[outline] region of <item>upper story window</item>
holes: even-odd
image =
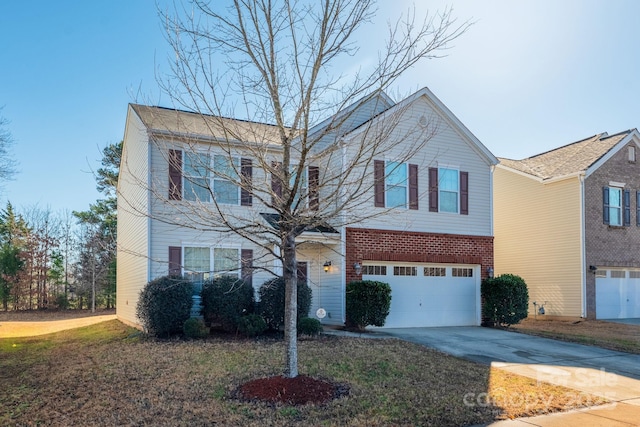
[[[452,168],[429,168],[429,212],[441,212],[458,213],[462,215],[468,215],[469,211],[469,176],[468,172],[459,171]]]
[[[439,212],[445,212],[458,213],[459,187],[458,170],[445,168],[439,168],[438,171],[439,197]]]
[[[414,164],[410,164],[392,161],[374,160],[374,206],[392,208],[402,207],[414,210],[418,210],[418,166]]]
[[[611,226],[630,226],[630,191],[616,186],[603,187],[603,222]]]
[[[252,182],[252,163],[251,159],[240,158],[223,155],[216,155],[212,156],[208,154],[178,150],[169,150],[168,162],[169,166],[169,200],[183,200],[205,202],[210,202],[212,195],[217,203],[234,205],[251,206],[252,202],[251,186]]]
[[[407,165],[404,163],[400,163],[387,160],[385,168],[385,181],[386,203],[386,207],[407,207]]]
[[[213,191],[215,200],[219,203],[226,204],[239,204],[240,195],[239,197],[238,175],[237,171],[240,170],[240,159],[227,157],[222,155],[214,155],[214,162]]]
[[[209,181],[210,161],[210,157],[208,154],[188,153],[185,157],[183,179],[184,177],[184,196],[185,200],[194,201],[201,201],[206,202],[210,201]]]
[[[628,146],[628,161],[634,163],[636,162],[636,147],[634,146]]]

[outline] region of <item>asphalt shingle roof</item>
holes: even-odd
[[[612,135],[602,133],[587,138],[522,160],[515,160],[503,158],[499,158],[501,164],[510,168],[544,179],[564,176],[585,171],[614,147],[619,142],[634,130],[628,130]]]

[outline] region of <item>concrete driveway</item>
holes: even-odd
[[[491,426],[587,426],[595,425],[618,426],[637,426],[640,421],[640,356],[598,348],[483,327],[442,327],[430,328],[379,329],[373,333],[378,336],[393,337],[423,345],[456,356],[550,383],[609,399],[616,404],[579,411],[495,423]]]

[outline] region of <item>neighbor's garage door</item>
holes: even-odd
[[[390,312],[384,327],[423,327],[480,325],[480,289],[479,266],[467,265],[452,265],[371,263],[363,265],[363,280],[376,280],[389,283],[392,289],[392,298]]]
[[[640,318],[640,271],[634,270],[627,270],[599,268],[596,274],[596,318],[605,319]]]

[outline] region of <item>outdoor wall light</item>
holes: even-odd
[[[360,275],[362,271],[362,267],[360,263],[357,262],[353,264],[353,269],[354,267],[355,273],[356,275]]]
[[[487,270],[487,274],[489,278],[493,278],[494,276],[494,269],[492,267],[488,267]]]
[[[329,272],[330,268],[332,264],[332,262],[330,261],[326,261],[323,265],[324,271],[325,273]]]
[[[592,265],[589,266],[589,271],[594,274],[595,274],[598,268],[596,266]]]

